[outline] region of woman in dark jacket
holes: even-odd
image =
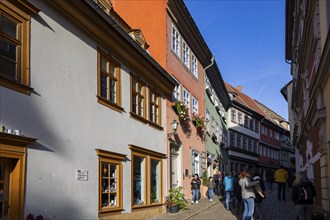
[[[199,176],[200,175],[196,174],[195,175],[191,182],[192,198],[192,202],[191,200],[192,205],[194,203],[198,204],[200,190],[201,180],[200,181]]]
[[[311,219],[313,211],[314,197],[316,196],[316,192],[315,188],[313,184],[308,178],[304,172],[299,172],[297,175],[295,180],[292,185],[292,199],[296,206],[298,210],[299,218],[299,220],[307,220]]]

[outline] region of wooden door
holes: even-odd
[[[10,178],[11,160],[9,159],[4,158],[0,157],[0,220],[9,220],[10,205],[9,202],[9,192]]]

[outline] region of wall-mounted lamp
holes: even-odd
[[[178,122],[174,119],[172,123],[171,124],[174,134],[176,131],[178,126]]]
[[[171,136],[175,135],[178,127],[178,122],[174,119],[172,123],[171,122],[171,126],[173,130],[173,132],[169,133],[168,132],[168,137],[171,141],[175,141],[172,139],[171,140]]]

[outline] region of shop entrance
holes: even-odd
[[[10,178],[11,166],[12,162],[11,159],[7,159],[2,157],[0,157],[0,220],[9,220],[10,204],[9,190],[10,182]]]

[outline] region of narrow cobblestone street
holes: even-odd
[[[226,210],[224,206],[224,201],[220,201],[216,199],[212,203],[206,199],[201,199],[199,204],[189,205],[189,210],[181,211],[178,213],[168,213],[152,218],[153,219],[204,219],[211,219],[232,220],[241,219],[241,216],[236,215],[236,210]],[[295,207],[291,199],[291,190],[287,186],[286,193],[286,201],[278,201],[277,196],[277,184],[273,184],[273,190],[271,191],[267,189],[266,192],[266,198],[261,204],[261,214],[263,220],[295,220],[297,215]]]

